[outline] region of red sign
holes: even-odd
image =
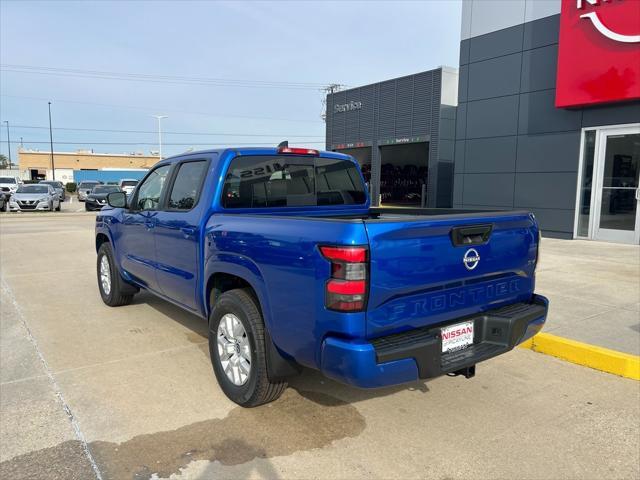
[[[582,106],[608,102],[640,99],[640,0],[562,0],[556,92],[556,107]]]

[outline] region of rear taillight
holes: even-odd
[[[278,153],[281,154],[304,155],[318,156],[320,151],[313,149],[303,148],[291,147],[286,146],[286,147],[278,147]]]
[[[321,246],[320,250],[323,256],[331,262],[331,277],[326,284],[325,304],[328,309],[345,312],[361,311],[365,309],[368,289],[368,250],[364,247],[347,247]]]

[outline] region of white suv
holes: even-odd
[[[11,176],[13,177],[0,177],[0,191],[11,194],[15,193],[18,188],[23,184],[23,181],[18,177]]]
[[[121,190],[126,193],[127,197],[131,195],[135,189],[139,181],[135,179],[122,179],[119,183],[120,190]]]

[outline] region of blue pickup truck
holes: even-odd
[[[357,162],[348,155],[285,146],[277,148],[232,148],[189,153],[157,162],[128,198],[123,192],[109,193],[107,204],[96,217],[97,280],[101,297],[108,306],[127,305],[141,288],[209,321],[209,350],[215,375],[224,393],[237,404],[250,408],[276,399],[287,386],[287,379],[305,367],[313,368],[338,381],[363,388],[382,387],[446,374],[473,377],[477,363],[506,352],[538,332],[546,320],[548,300],[533,293],[540,238],[535,216],[525,211],[466,211],[442,209],[373,209]]]

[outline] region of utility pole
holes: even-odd
[[[325,123],[326,121],[327,114],[326,109],[327,105],[326,101],[328,95],[336,93],[344,89],[346,85],[338,84],[331,84],[321,90],[323,96],[321,101],[322,105],[322,111],[320,116]]]
[[[161,124],[161,120],[169,117],[165,115],[151,115],[156,118],[157,118],[158,122],[158,132],[159,152],[159,157],[160,161],[163,157],[162,156],[162,143]]]
[[[52,172],[53,179],[55,182],[55,169],[53,144],[52,133],[51,111],[51,102],[48,102],[49,120],[50,141],[50,145]]]
[[[9,170],[11,167],[12,162],[11,155],[11,149],[9,129],[9,121],[7,120],[3,122],[6,123],[7,131],[7,142],[8,154],[9,166]]]

